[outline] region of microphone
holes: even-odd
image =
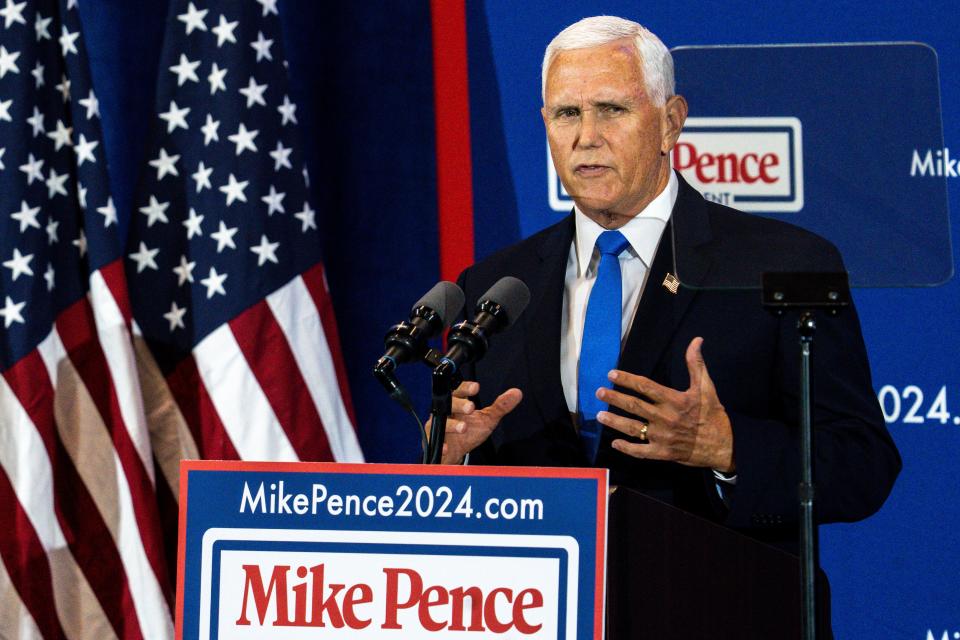
[[[440,281],[425,294],[413,305],[408,320],[391,327],[384,339],[386,352],[376,363],[373,372],[392,398],[405,406],[410,405],[405,392],[396,379],[394,372],[399,365],[421,359],[427,354],[428,348],[427,341],[441,333],[453,320],[463,307],[465,296],[461,289],[452,282]]]
[[[473,321],[462,321],[452,328],[447,338],[449,347],[445,355],[441,357],[436,372],[442,367],[450,369],[449,374],[454,376],[464,364],[480,360],[486,354],[489,344],[489,337],[510,327],[522,313],[530,301],[530,291],[522,281],[514,277],[506,276],[498,281],[481,297],[475,308],[475,317]]]

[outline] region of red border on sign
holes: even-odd
[[[183,603],[188,480],[189,471],[235,471],[313,473],[367,474],[430,476],[521,477],[588,479],[597,480],[597,503],[595,611],[594,639],[601,640],[604,626],[603,604],[605,597],[605,549],[607,518],[607,468],[503,467],[364,463],[305,462],[264,462],[242,461],[185,460],[180,462],[180,478],[175,639],[183,640]]]

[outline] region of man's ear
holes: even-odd
[[[686,101],[682,96],[676,95],[668,98],[664,106],[664,125],[661,146],[661,153],[666,154],[670,152],[674,147],[681,132],[688,113],[688,106]]]

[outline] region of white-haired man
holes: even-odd
[[[496,341],[456,394],[454,419],[448,422],[445,461],[470,463],[609,467],[613,484],[626,485],[788,549],[796,547],[797,487],[799,482],[796,318],[772,316],[761,308],[756,293],[665,288],[660,282],[674,269],[674,252],[683,252],[690,282],[738,263],[755,238],[767,238],[842,271],[837,250],[824,240],[791,226],[747,215],[705,200],[671,170],[670,155],[688,114],[685,99],[674,94],[672,57],[661,41],[638,23],[605,16],[585,19],[558,33],[544,54],[542,115],[556,172],[577,206],[567,219],[467,269],[460,277],[469,308],[496,279],[509,274],[527,282],[533,297],[521,320]],[[873,513],[885,500],[901,465],[874,395],[857,316],[852,309],[818,327],[814,382],[819,521],[855,520]]]

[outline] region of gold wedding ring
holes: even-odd
[[[639,434],[639,438],[640,442],[645,444],[649,442],[647,435],[648,428],[648,424],[644,423],[640,426]]]

